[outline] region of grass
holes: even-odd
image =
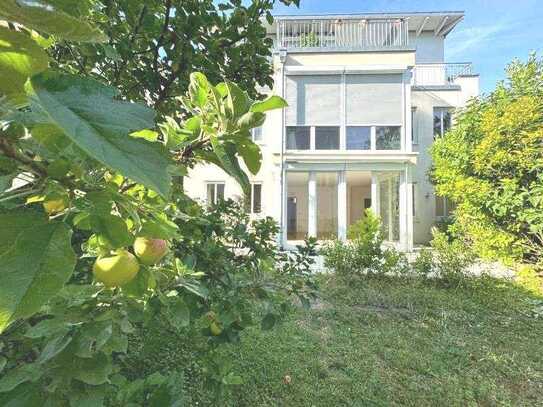
[[[244,384],[233,388],[223,405],[240,407],[275,406],[386,406],[393,405],[422,406],[509,405],[514,406],[541,405],[543,398],[543,301],[540,281],[527,269],[520,273],[517,284],[489,278],[475,279],[457,288],[445,288],[415,279],[385,278],[366,278],[346,284],[330,275],[321,276],[321,298],[308,310],[300,308],[268,332],[255,328],[244,331],[241,342],[221,347],[222,358],[232,361],[234,373],[243,377]],[[184,343],[186,337],[163,328],[157,320],[157,329],[148,329],[131,343],[131,356],[125,362],[126,370],[136,377],[158,371],[183,370],[186,378],[185,394],[189,406],[215,406],[204,383],[194,343]]]
[[[462,288],[446,289],[412,280],[392,279],[364,279],[355,284],[344,284],[329,276],[322,278],[322,299],[310,310],[299,310],[279,326],[268,332],[249,330],[244,333],[241,345],[229,346],[225,351],[234,361],[234,371],[245,379],[245,384],[232,393],[231,406],[296,406],[475,405],[535,405],[543,401],[543,319],[533,317],[534,302],[542,301],[530,279],[531,289],[497,280],[480,279]]]

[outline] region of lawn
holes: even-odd
[[[429,405],[541,405],[543,397],[543,319],[534,317],[534,303],[542,298],[525,288],[496,280],[479,280],[465,288],[446,289],[416,281],[385,279],[366,279],[355,284],[343,284],[330,277],[323,277],[322,282],[322,297],[311,310],[299,310],[274,330],[267,332],[247,331],[242,340],[242,346],[229,349],[235,362],[235,370],[245,379],[245,384],[233,393],[232,406],[296,406]]]
[[[297,307],[294,312],[271,330],[249,329],[243,333],[241,344],[227,345],[221,350],[233,363],[233,371],[244,378],[244,384],[233,389],[225,406],[367,406],[410,405],[414,406],[495,405],[542,405],[543,398],[543,316],[537,317],[534,311],[543,306],[539,280],[530,278],[522,285],[491,279],[476,279],[460,288],[445,288],[415,279],[381,278],[367,278],[346,284],[329,275],[320,276],[320,299],[308,310]],[[175,333],[150,330],[132,354],[138,356],[130,368],[137,373],[184,368],[187,385],[186,391],[187,405],[213,405],[204,389],[191,345],[176,341]]]

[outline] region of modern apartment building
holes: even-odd
[[[269,113],[265,124],[253,132],[254,141],[260,144],[264,156],[261,171],[252,178],[251,210],[255,216],[272,216],[281,226],[280,243],[287,248],[293,247],[308,235],[324,240],[335,236],[344,240],[349,226],[363,216],[365,208],[371,208],[380,216],[385,238],[400,249],[409,251],[416,245],[429,241],[432,224],[447,215],[451,208],[446,200],[436,197],[428,177],[431,160],[428,150],[437,137],[441,137],[454,121],[454,111],[479,93],[479,77],[474,74],[470,63],[445,63],[444,58],[445,38],[463,18],[463,12],[377,13],[354,15],[280,16],[267,29],[274,42],[274,88],[268,91],[286,98],[289,108]],[[212,202],[224,198],[240,198],[242,193],[235,180],[213,165],[200,165],[191,171],[185,183],[186,193],[197,200]]]

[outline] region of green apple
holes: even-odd
[[[62,212],[66,207],[66,200],[62,198],[57,198],[59,199],[52,199],[44,201],[43,204],[44,209],[47,214],[50,215]]]
[[[214,321],[210,324],[209,328],[213,336],[218,336],[222,333],[222,329],[218,323]]]
[[[168,245],[166,241],[162,239],[155,239],[143,237],[137,237],[134,243],[134,251],[137,256],[142,264],[149,265],[153,265],[157,263],[165,256],[168,251]]]
[[[126,250],[118,250],[114,255],[98,258],[93,267],[93,272],[96,280],[102,283],[107,287],[118,287],[126,284],[135,278],[140,268],[140,266],[135,256]]]

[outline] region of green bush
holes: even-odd
[[[391,248],[387,248],[383,246],[384,241],[381,231],[379,218],[369,209],[365,211],[365,216],[349,228],[348,235],[350,241],[345,242],[338,240],[333,240],[322,248],[321,252],[325,259],[325,266],[341,276],[346,277],[365,275],[381,275],[389,273],[397,274],[406,272],[409,268],[405,255]]]
[[[432,148],[434,167],[432,174],[437,193],[446,197],[457,204],[453,232],[470,240],[476,253],[484,258],[537,263],[543,258],[543,137],[543,61],[532,54],[526,63],[515,61],[506,68],[507,80],[498,84],[495,90],[489,94],[473,100],[457,115],[454,127],[442,138],[436,141]]]
[[[460,238],[452,238],[445,233],[435,228],[432,230],[433,238],[430,243],[432,247],[422,249],[417,258],[412,265],[412,270],[417,274],[426,278],[431,278],[446,285],[459,285],[467,276],[467,269],[472,264],[475,259],[475,255],[472,249]]]

